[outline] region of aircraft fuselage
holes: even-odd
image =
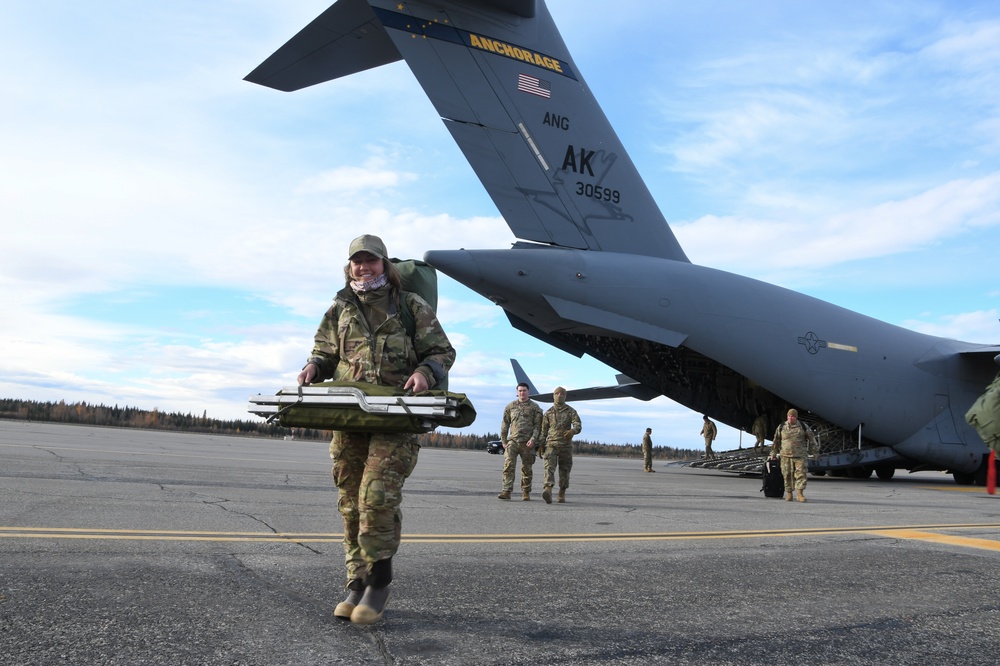
[[[975,345],[913,332],[784,288],[715,269],[656,257],[541,247],[531,249],[432,251],[425,258],[443,272],[503,307],[510,314],[570,346],[588,339],[638,339],[670,348],[692,350],[791,405],[807,410],[846,431],[860,430],[866,439],[948,469],[971,471],[979,467],[985,449],[961,416],[990,379],[984,370],[963,364],[957,354]],[[623,347],[623,353],[608,352],[614,345],[589,348],[584,341],[579,349],[634,377],[644,364],[656,366],[658,355],[647,353],[636,360],[636,348]],[[746,429],[755,407],[733,396],[728,406],[717,405],[711,412],[733,427]],[[703,395],[706,391],[680,385],[673,391],[668,384],[663,394],[700,412],[723,398]],[[649,367],[655,375],[667,376],[669,369]]]

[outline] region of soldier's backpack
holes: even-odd
[[[762,467],[762,486],[761,491],[764,492],[765,497],[778,498],[784,496],[784,480],[780,468],[780,464],[778,460],[767,459]]]
[[[973,404],[965,415],[966,420],[978,433],[988,447],[995,451],[1000,451],[1000,372],[986,390]]]
[[[405,306],[405,292],[415,293],[428,303],[435,312],[437,311],[438,296],[437,285],[438,281],[436,271],[432,266],[420,260],[391,258],[390,261],[394,264],[401,274],[404,292],[400,310],[401,319],[408,336],[413,340],[416,330],[415,320],[411,310]],[[448,388],[448,378],[446,377],[432,388],[446,392]]]
[[[403,291],[415,293],[428,303],[436,312],[438,299],[436,270],[425,262],[418,260],[403,260],[396,258],[389,259],[401,273],[403,285]],[[401,316],[408,334],[412,337],[415,332],[415,323],[412,312],[407,308],[401,308]]]

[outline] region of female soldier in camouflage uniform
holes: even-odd
[[[331,378],[337,381],[358,381],[410,389],[417,393],[431,388],[445,378],[456,354],[429,304],[417,295],[403,291],[399,272],[390,261],[381,238],[366,234],[351,242],[345,273],[346,283],[318,327],[312,355],[298,377],[299,385]],[[335,433],[330,446],[334,480],[339,492],[338,507],[343,518],[348,597],[335,608],[334,616],[363,624],[373,623],[383,615],[392,576],[391,559],[398,549],[401,532],[401,489],[416,464],[419,446],[413,433]],[[416,325],[411,339],[400,315],[401,308],[408,308]]]

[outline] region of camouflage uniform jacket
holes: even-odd
[[[576,410],[568,405],[550,407],[545,413],[542,420],[541,435],[546,447],[569,444],[573,435],[581,433],[582,427],[581,421]]]
[[[500,436],[504,444],[510,439],[522,444],[532,439],[536,442],[541,442],[541,426],[543,415],[541,408],[534,402],[529,400],[522,403],[518,400],[514,400],[506,406],[503,413]]]
[[[717,436],[717,428],[714,422],[710,420],[704,421],[703,427],[700,433],[708,442],[714,441]]]
[[[429,304],[416,294],[403,291],[400,306],[410,308],[415,325],[413,338],[408,335],[397,307],[397,299],[392,288],[385,288],[357,294],[348,286],[338,292],[333,304],[325,314],[315,335],[314,347],[308,362],[316,364],[319,369],[317,380],[358,381],[402,388],[413,372],[418,371],[426,376],[430,389],[444,378],[455,359],[456,353]],[[369,322],[359,304],[385,314],[387,318],[372,331]]]
[[[804,424],[797,422],[794,426],[786,422],[778,426],[774,436],[771,452],[772,456],[780,453],[781,457],[806,458],[814,449],[817,443],[813,434]]]

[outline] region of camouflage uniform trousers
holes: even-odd
[[[544,488],[550,489],[554,487],[555,476],[557,467],[559,479],[558,488],[565,491],[569,485],[570,472],[572,468],[572,443],[556,444],[546,444],[544,456],[545,474]]]
[[[715,459],[714,453],[712,449],[712,440],[710,436],[704,436],[705,450],[705,459]]]
[[[534,448],[528,448],[526,442],[517,442],[509,438],[505,452],[505,460],[502,473],[502,490],[506,492],[512,491],[514,482],[516,462],[519,456],[522,463],[521,467],[522,479],[521,487],[523,492],[532,492],[533,467],[536,457]]]
[[[808,459],[802,457],[780,456],[780,466],[784,481],[784,489],[786,494],[796,490],[804,490],[806,486],[806,477],[808,465]]]
[[[393,556],[398,548],[401,536],[401,515],[402,487],[416,465],[419,449],[415,435],[407,433],[355,433],[335,432],[330,448],[333,465],[332,473],[338,492],[338,507],[343,519],[344,529],[344,546],[348,581],[365,577],[367,567],[376,562]]]

